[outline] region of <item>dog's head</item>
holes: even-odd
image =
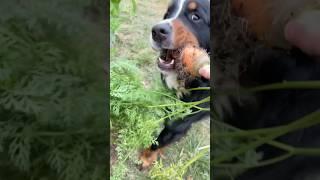
[[[173,68],[174,64],[174,60],[175,50],[182,48],[187,45],[195,45],[207,50],[209,53],[210,49],[210,0],[172,0],[166,12],[162,21],[152,27],[151,36],[151,44],[154,49],[161,52],[160,57],[160,64],[159,64],[162,69],[168,69]],[[171,57],[168,58],[168,50],[170,51]]]

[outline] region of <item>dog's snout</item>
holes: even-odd
[[[167,23],[163,23],[155,25],[152,29],[152,36],[153,40],[157,41],[155,42],[160,42],[164,40],[168,39],[168,38],[171,33],[171,28],[169,24]]]

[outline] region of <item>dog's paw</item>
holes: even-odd
[[[140,157],[139,158],[141,162],[139,169],[142,170],[144,170],[152,166],[155,161],[157,160],[159,152],[159,150],[156,150],[154,151],[149,148],[144,150],[140,153]]]
[[[176,91],[176,96],[180,99],[181,98],[185,95],[189,95],[190,93],[191,92],[186,89],[185,88],[185,87],[180,86]]]
[[[165,159],[167,158],[164,155],[163,149],[152,150],[149,148],[144,150],[140,153],[139,161],[140,159],[141,163],[139,166],[139,169],[140,171],[145,170],[151,167],[158,158],[160,155],[160,158]]]

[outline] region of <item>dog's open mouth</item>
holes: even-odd
[[[179,49],[173,50],[163,49],[162,51],[161,49],[160,55],[158,59],[158,67],[162,70],[170,70],[175,69],[176,62],[180,59],[180,51]]]

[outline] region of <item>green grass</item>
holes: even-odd
[[[115,19],[113,19],[113,24],[119,27],[118,28],[115,33],[115,37],[111,52],[111,65],[120,61],[127,61],[137,65],[141,74],[143,86],[147,89],[153,90],[155,79],[159,81],[159,74],[155,65],[157,53],[153,51],[149,44],[150,28],[157,22],[161,20],[167,6],[168,0],[143,0],[137,1],[137,6],[136,13],[132,13],[132,7],[128,0],[124,0],[124,3],[121,3],[119,16]],[[185,163],[198,154],[198,148],[206,146],[210,144],[210,139],[209,118],[199,123],[195,124],[184,138],[178,142],[173,144],[166,149],[164,154],[166,158],[161,160],[165,168],[173,164]],[[117,142],[120,128],[115,128],[116,124],[113,129],[112,138],[113,147],[111,156],[113,169],[112,170],[113,179],[142,179],[150,179],[150,175],[148,171],[138,171],[135,159],[138,157],[139,149],[135,149],[127,150],[132,157],[125,161],[118,161],[122,157],[117,157],[119,153],[117,153],[116,148],[122,145]],[[202,180],[209,179],[209,156],[207,152],[206,155],[202,157],[188,167],[184,177],[188,179]],[[165,90],[162,91],[167,93]]]

